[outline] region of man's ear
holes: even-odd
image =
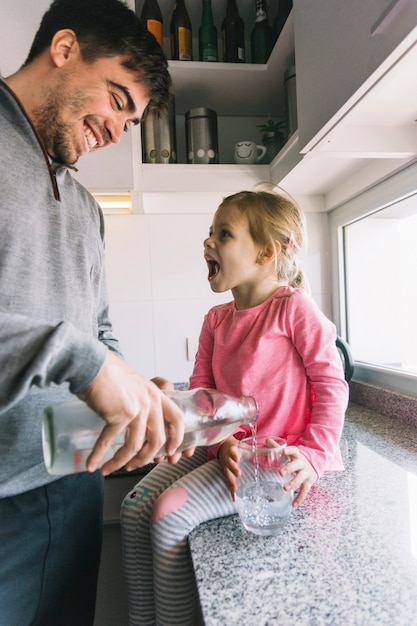
[[[75,32],[70,29],[63,29],[56,32],[52,39],[50,46],[50,55],[56,67],[63,67],[75,53],[79,53],[79,44]]]

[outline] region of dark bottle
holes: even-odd
[[[278,5],[278,12],[274,20],[273,25],[273,40],[275,44],[289,15],[293,7],[293,0],[279,0]]]
[[[256,0],[255,5],[255,23],[251,35],[251,43],[252,63],[256,63],[263,64],[267,63],[269,57],[273,46],[273,34],[271,25],[269,24],[265,0]]]
[[[145,0],[140,16],[141,20],[149,32],[153,34],[162,49],[163,47],[163,20],[159,5],[157,0]],[[138,15],[138,0],[136,0],[135,7]]]
[[[213,19],[211,4],[211,0],[203,0],[202,21],[199,30],[199,60],[207,62],[217,62],[218,60],[217,31]]]
[[[236,0],[228,0],[226,15],[221,25],[222,31],[223,57],[223,62],[240,63],[245,63],[245,39],[244,34],[245,26],[243,20],[239,15]]]
[[[171,52],[171,59],[176,60],[189,61],[193,61],[192,44],[192,27],[188,12],[186,8],[184,0],[177,0],[174,5],[170,26]]]

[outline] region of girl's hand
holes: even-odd
[[[299,450],[296,446],[289,446],[284,449],[284,454],[290,458],[289,462],[282,468],[280,472],[283,477],[294,474],[294,477],[287,482],[284,487],[285,490],[296,489],[300,488],[293,502],[293,507],[297,506],[303,502],[309,490],[316,481],[318,477],[316,472],[308,460]]]
[[[237,490],[237,483],[236,479],[239,477],[240,473],[238,466],[238,447],[239,441],[232,436],[223,443],[218,452],[218,458],[230,490],[233,501],[235,500],[235,494]]]

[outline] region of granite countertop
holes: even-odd
[[[281,534],[275,537],[258,537],[245,531],[236,515],[202,524],[191,533],[189,540],[204,619],[207,626],[417,626],[417,429],[353,403],[348,409],[341,445],[346,471],[325,474],[310,491],[304,503],[294,510]]]

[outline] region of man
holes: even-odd
[[[91,195],[72,177],[71,170],[82,154],[119,142],[124,130],[139,122],[147,105],[159,110],[168,98],[170,83],[166,59],[157,43],[135,16],[120,0],[55,0],[45,14],[25,63],[16,73],[0,81],[0,427],[0,624],[6,626],[87,626],[93,623],[101,538],[103,476],[95,469],[116,436],[127,427],[124,446],[101,468],[104,475],[124,466],[129,470],[147,464],[166,440],[171,462],[180,456],[174,453],[183,436],[182,412],[151,382],[122,361],[109,319],[103,259],[103,215]],[[42,456],[41,419],[44,407],[73,399],[76,394],[105,419],[105,427],[87,463],[88,472],[58,479],[47,474]]]

